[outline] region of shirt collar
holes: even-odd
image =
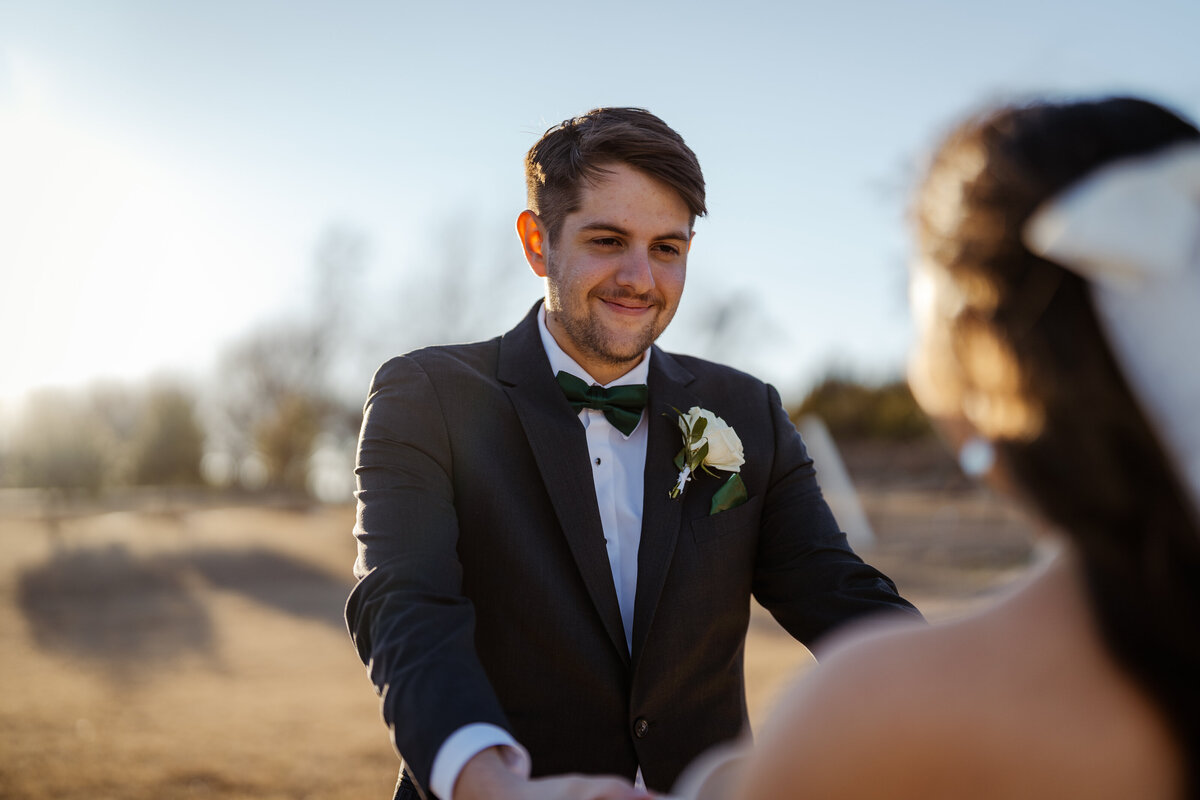
[[[543,302],[538,313],[538,325],[542,343],[547,355],[553,375],[563,370],[590,384],[599,384],[595,379],[560,347],[546,326],[546,310]],[[647,383],[651,348],[647,348],[641,361],[626,374],[604,386],[613,386]]]

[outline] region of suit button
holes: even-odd
[[[644,738],[647,734],[650,726],[647,720],[640,718],[635,721],[633,729],[634,733],[637,738]]]

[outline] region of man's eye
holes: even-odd
[[[668,244],[659,244],[655,245],[655,249],[662,254],[672,256],[679,255],[680,251],[678,247]]]
[[[614,237],[599,237],[592,240],[594,244],[604,247],[614,247],[620,245],[620,240]]]

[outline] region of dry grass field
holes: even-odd
[[[304,510],[159,504],[157,508],[91,511],[66,517],[53,527],[29,507],[0,507],[0,799],[71,800],[357,799],[390,797],[397,763],[379,718],[376,700],[345,632],[340,610],[350,586],[352,508],[345,506]],[[953,481],[916,479],[920,466],[876,454],[859,455],[856,479],[878,541],[867,557],[895,578],[902,591],[935,620],[963,613],[1022,574],[1033,558],[1029,524],[995,497]],[[810,655],[756,609],[746,650],[752,717],[759,720],[780,688],[811,663]]]

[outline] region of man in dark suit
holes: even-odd
[[[888,579],[854,555],[824,502],[805,448],[773,388],[732,368],[662,351],[652,344],[672,318],[681,296],[695,217],[704,213],[704,183],[697,159],[678,134],[651,113],[636,109],[599,109],[549,130],[526,156],[529,204],[516,223],[528,262],[546,282],[546,295],[514,330],[488,342],[429,348],[394,359],[379,369],[367,400],[359,448],[356,585],[346,608],[351,633],[374,682],[405,769],[396,796],[465,800],[516,797],[637,797],[627,781],[665,792],[698,753],[745,733],[747,722],[742,662],[752,594],[798,639],[808,645],[849,619],[891,609],[917,615]],[[563,773],[621,776],[622,781],[587,778],[530,779]]]

